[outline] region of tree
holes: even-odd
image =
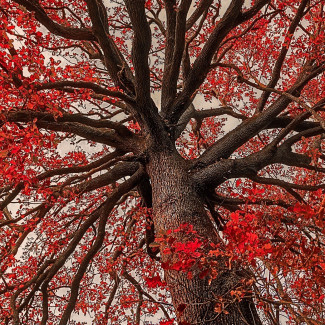
[[[325,45],[324,0],[193,1],[189,0],[50,0],[1,0],[1,57],[0,61],[1,99],[1,242],[0,317],[2,324],[81,324],[77,317],[83,314],[91,317],[93,324],[135,324],[157,313],[156,322],[186,324],[279,324],[284,318],[291,324],[323,324],[325,319],[324,299],[325,273],[324,246],[324,163]]]

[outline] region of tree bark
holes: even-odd
[[[157,237],[167,230],[177,229],[183,224],[191,224],[199,237],[216,244],[219,238],[215,227],[204,209],[203,201],[196,189],[194,183],[186,169],[186,162],[175,152],[162,151],[164,152],[152,152],[148,166],[148,174],[150,175],[153,194],[154,224]],[[217,324],[232,325],[253,324],[260,325],[261,323],[251,298],[245,298],[240,301],[225,304],[223,312],[219,313],[214,310],[219,297],[231,298],[230,291],[236,288],[244,276],[243,270],[236,269],[225,270],[220,259],[220,271],[217,278],[210,283],[208,277],[200,279],[199,274],[202,270],[197,267],[192,268],[193,278],[189,279],[185,271],[165,270],[165,277],[176,311],[178,324]],[[168,256],[161,250],[162,262],[177,259],[177,256]],[[182,233],[177,233],[178,241],[184,240]]]

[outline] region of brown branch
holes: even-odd
[[[274,88],[279,80],[280,76],[281,69],[286,56],[289,49],[289,45],[287,44],[288,40],[285,40],[285,45],[284,43],[282,47],[274,66],[272,74],[271,79],[267,85],[267,88]],[[300,4],[296,14],[289,27],[286,36],[291,40],[296,28],[304,15],[307,13],[304,11],[306,7],[310,0],[302,0]],[[256,111],[262,111],[270,95],[270,92],[264,92],[257,106]]]
[[[167,73],[169,68],[172,64],[173,54],[175,46],[175,40],[176,34],[175,36],[176,24],[176,10],[175,12],[176,4],[176,0],[164,0],[165,4],[165,9],[167,22],[166,31],[165,51],[164,64],[164,75]],[[162,100],[165,101],[165,100],[162,96]],[[162,103],[162,106],[164,106],[164,103]]]
[[[48,283],[44,283],[41,287],[42,297],[42,311],[43,313],[40,325],[46,325],[48,318],[49,314],[48,310],[49,308],[48,297],[49,299],[48,290]]]
[[[44,179],[56,176],[76,173],[87,172],[94,169],[98,170],[98,168],[103,166],[107,166],[107,164],[119,156],[120,152],[116,151],[113,152],[108,154],[95,161],[85,165],[60,168],[55,169],[47,171],[37,176],[38,181],[39,180],[44,180]]]
[[[292,206],[290,204],[282,200],[273,200],[265,198],[262,199],[258,198],[254,199],[253,201],[249,199],[243,198],[237,198],[227,197],[223,195],[218,194],[214,194],[211,200],[214,204],[227,207],[229,205],[237,205],[235,206],[248,204],[253,205],[264,205],[269,206],[274,205],[282,207],[286,209],[290,206]]]
[[[0,203],[0,211],[1,211],[11,203],[24,187],[24,185],[23,183],[19,183],[11,193],[7,195],[5,199]]]
[[[288,116],[281,116],[274,118],[274,119],[266,128],[266,129],[279,128],[285,128],[296,118],[292,118]],[[300,123],[299,124],[295,124],[292,128],[292,130],[299,132],[319,126],[319,123],[312,121],[306,120],[304,121],[300,121]],[[311,116],[308,112],[307,118]]]
[[[144,173],[143,169],[140,169],[126,181],[118,186],[108,197],[106,201],[99,206],[95,211],[91,213],[90,217],[84,221],[84,222],[77,231],[65,251],[60,254],[52,265],[47,272],[39,276],[39,281],[42,281],[44,286],[46,286],[60,269],[75,249],[82,238],[88,229],[90,227],[100,218],[103,216],[108,216],[122,195],[126,193],[136,186],[141,179]],[[18,289],[12,297],[11,302],[11,306],[14,306],[14,303],[20,293],[24,291],[30,284],[28,281],[23,287]],[[70,315],[73,309],[72,309],[69,315]]]
[[[324,129],[320,126],[316,126],[316,127],[304,130],[292,136],[286,140],[281,144],[279,148],[283,148],[283,150],[286,150],[288,148],[289,148],[304,137],[306,138],[318,135],[324,133]]]
[[[159,305],[159,307],[162,311],[167,319],[170,319],[170,317],[164,306],[158,301],[145,291],[143,289],[138,281],[132,276],[128,273],[126,269],[124,269],[122,274],[124,278],[128,280],[137,290],[140,293],[148,298],[149,298],[150,301],[155,303]]]
[[[214,29],[205,44],[200,54],[195,61],[192,69],[186,81],[185,82],[183,91],[182,91],[174,102],[173,105],[164,111],[164,115],[172,124],[177,123],[179,118],[189,105],[193,94],[203,82],[210,68],[211,61],[215,53],[228,33],[241,23],[252,17],[255,10],[258,10],[264,6],[270,0],[263,0],[257,1],[253,11],[243,16],[241,9],[243,4],[243,0],[233,0],[222,19]]]
[[[262,130],[266,128],[274,121],[278,114],[285,110],[292,100],[291,95],[289,99],[288,93],[290,95],[294,94],[298,98],[296,94],[300,94],[305,85],[313,78],[322,73],[325,68],[325,66],[318,66],[320,67],[315,67],[311,70],[307,67],[302,71],[294,85],[289,88],[285,93],[279,92],[281,96],[266,110],[260,114],[256,115],[251,118],[245,120],[238,126],[227,134],[204,152],[201,157],[197,160],[196,164],[209,164],[222,158],[227,158],[238,148]]]
[[[69,87],[81,89],[89,89],[94,91],[95,93],[120,99],[127,103],[132,104],[134,103],[134,100],[130,97],[118,91],[113,91],[106,88],[104,88],[99,85],[95,83],[82,81],[63,80],[61,81],[51,82],[39,84],[35,85],[34,88],[38,90],[53,89],[57,89],[61,90],[62,88]]]
[[[224,115],[232,116],[232,117],[243,120],[247,119],[247,117],[241,114],[235,112],[232,107],[228,106],[222,106],[217,108],[202,110],[197,110],[195,109],[193,104],[191,104],[188,108],[183,114],[179,120],[178,124],[176,125],[175,134],[175,138],[178,138],[186,127],[190,120],[193,118],[200,122],[202,122],[204,118],[213,117]]]
[[[92,191],[98,188],[103,187],[116,182],[118,180],[124,177],[129,176],[135,173],[139,168],[139,163],[133,162],[121,162],[115,166],[115,167],[108,171],[104,174],[84,182],[71,189],[72,190],[77,193],[83,193]]]
[[[185,46],[183,53],[182,64],[182,74],[183,80],[186,80],[190,72],[191,68],[190,58],[189,53],[189,48],[194,39],[200,34],[209,11],[208,7],[203,14],[197,28],[196,28],[194,32],[191,36],[190,38],[186,39]]]
[[[112,289],[109,297],[106,303],[105,304],[105,311],[104,318],[107,325],[108,317],[109,317],[108,312],[111,305],[114,299],[119,285],[121,280],[120,279],[116,273],[117,272],[112,272],[111,276],[113,276],[114,281],[114,285]]]
[[[125,0],[125,2],[132,25],[134,34],[132,46],[132,60],[135,72],[135,80],[136,100],[140,109],[144,110],[146,105],[150,104],[151,100],[150,95],[150,71],[148,63],[148,57],[151,45],[151,31],[145,13],[145,0]]]
[[[111,77],[115,85],[120,87],[122,89],[128,94],[132,96],[133,79],[133,75],[131,70],[123,56],[115,43],[112,38],[109,34],[108,25],[108,19],[106,9],[102,1],[103,0],[85,0],[88,10],[89,15],[92,22],[93,28],[93,32],[103,52],[105,65],[109,74]],[[126,85],[126,83],[121,81],[119,74],[123,69],[125,72],[125,77],[130,85]]]
[[[35,118],[37,119],[36,123],[37,127],[49,130],[72,133],[88,140],[94,141],[118,148],[123,152],[133,151],[137,147],[133,133],[129,131],[126,127],[118,123],[107,121],[108,120],[102,121],[93,120],[78,114],[71,115],[65,114],[60,118],[55,119],[53,115],[49,113],[30,111],[22,111],[13,111],[7,114],[6,119],[11,122],[26,122],[24,123],[32,122]],[[102,126],[99,128],[81,123],[81,122],[85,122],[91,125]],[[114,127],[116,130],[107,129],[104,127]],[[129,144],[131,147],[126,148]]]
[[[268,178],[257,176],[249,178],[255,182],[262,184],[274,185],[279,186],[286,189],[292,189],[310,191],[316,191],[319,189],[323,189],[325,188],[325,184],[313,185],[302,184],[298,184],[292,183],[277,179]]]
[[[125,0],[126,5],[131,22],[133,27],[134,35],[132,46],[132,60],[135,72],[136,107],[132,107],[136,113],[139,122],[152,136],[155,141],[160,143],[162,139],[166,138],[166,132],[157,108],[150,95],[150,71],[148,63],[148,59],[151,43],[151,33],[149,25],[146,18],[145,9],[145,0]]]
[[[91,247],[80,263],[78,270],[74,276],[71,285],[70,293],[71,292],[70,298],[62,316],[60,320],[59,325],[64,325],[68,323],[71,314],[75,306],[79,293],[79,289],[81,281],[90,264],[91,261],[97,253],[101,247],[103,243],[106,233],[105,228],[110,211],[102,210],[97,229],[97,235],[95,240]]]
[[[173,32],[174,33],[173,37],[174,41],[172,47],[167,49],[171,52],[165,54],[167,61],[164,66],[164,70],[162,88],[162,110],[168,109],[171,104],[176,96],[177,88],[177,83],[179,75],[181,63],[185,46],[186,21],[186,17],[192,1],[190,0],[182,0],[182,1],[177,9],[176,17],[174,18],[175,26],[173,30],[168,30],[168,34],[169,33]]]
[[[151,17],[149,17],[149,23],[153,22],[151,21],[155,22],[163,36],[167,37],[166,36],[166,30],[163,23],[159,18],[159,9],[158,12],[153,11],[155,10],[150,9],[149,8],[149,12],[152,14],[153,18]]]
[[[203,192],[211,193],[213,189],[228,179],[246,177],[255,180],[258,172],[266,166],[272,164],[277,163],[291,166],[295,166],[317,171],[321,172],[325,172],[325,169],[310,165],[311,161],[309,156],[292,152],[291,146],[303,137],[309,137],[323,133],[322,127],[316,127],[318,128],[306,130],[298,134],[291,137],[278,147],[276,147],[277,141],[266,146],[261,150],[244,158],[236,159],[221,159],[221,160],[202,168],[198,163],[192,172],[192,176],[199,189]],[[313,190],[317,187],[309,187],[305,190]],[[287,190],[292,188],[286,187]]]
[[[63,37],[67,39],[80,40],[85,40],[92,41],[96,40],[95,36],[90,28],[79,28],[69,27],[63,26],[55,22],[51,19],[49,17],[41,6],[37,0],[30,1],[26,0],[13,0],[17,3],[25,7],[29,11],[35,13],[35,18],[52,33],[55,35]]]
[[[186,28],[187,32],[190,28],[194,27],[193,26],[197,21],[204,13],[210,6],[213,2],[213,0],[202,0],[199,4],[198,6],[189,18],[186,23]]]

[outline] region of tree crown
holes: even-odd
[[[190,279],[193,265],[200,268],[202,278],[214,279],[220,271],[215,265],[221,255],[224,269],[231,270],[234,264],[241,264],[249,273],[244,283],[235,286],[230,294],[234,302],[251,295],[267,323],[276,324],[284,317],[293,324],[322,324],[324,320],[325,263],[324,258],[324,163],[325,43],[324,0],[258,0],[254,1],[182,0],[95,0],[75,1],[1,0],[0,84],[1,126],[0,134],[1,228],[0,319],[5,324],[66,324],[84,313],[91,316],[94,324],[140,323],[140,319],[158,314],[162,324],[171,324],[175,313],[181,314],[187,305],[171,306],[161,273],[160,255],[163,247],[168,248],[163,254],[176,254],[182,263],[162,263],[163,268],[187,272]],[[208,243],[202,234],[184,221],[179,229],[165,229],[155,224],[152,184],[170,173],[154,173],[150,165],[152,158],[168,152],[186,173],[188,182],[198,195],[220,238],[218,243]],[[226,313],[228,301],[216,296],[215,313]],[[183,234],[183,241],[178,241],[178,232]],[[204,245],[211,245],[207,254]]]

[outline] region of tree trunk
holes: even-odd
[[[219,242],[215,227],[205,211],[202,199],[197,192],[189,174],[187,173],[184,160],[175,152],[156,152],[151,155],[148,167],[153,193],[154,224],[156,233],[158,235],[169,229],[176,229],[184,223],[191,224],[198,235],[214,243]],[[230,298],[230,291],[235,288],[243,277],[239,275],[239,270],[225,270],[220,272],[217,278],[210,283],[207,277],[202,279],[198,275],[202,270],[197,268],[192,270],[193,278],[189,279],[185,271],[165,270],[165,277],[177,315],[178,324],[222,324],[226,325],[261,324],[254,305],[251,299],[245,298],[239,302],[225,304],[223,312],[219,313],[215,311],[215,307],[218,302],[218,297]],[[173,256],[167,256],[161,251],[162,262],[173,259]],[[180,236],[177,240],[182,240]]]

